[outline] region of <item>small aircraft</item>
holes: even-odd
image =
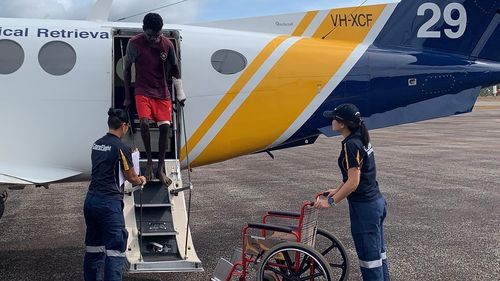
[[[179,162],[177,167],[195,167],[223,161],[243,155],[311,144],[321,135],[333,136],[329,121],[322,117],[322,112],[345,102],[356,104],[364,115],[367,126],[371,129],[470,112],[482,87],[500,83],[500,2],[468,0],[380,0],[362,4],[355,0],[350,7],[335,7],[329,10],[211,22],[189,25],[164,25],[164,34],[174,42],[181,67],[185,91],[188,96],[183,115],[177,113],[170,158]],[[0,18],[0,116],[4,123],[0,146],[0,193],[28,185],[47,186],[51,183],[88,180],[90,176],[90,146],[106,132],[106,112],[109,107],[122,107],[124,89],[123,80],[123,55],[130,37],[142,32],[142,25],[138,23],[107,22],[112,0],[98,0],[87,21]],[[126,141],[142,149],[137,133]],[[0,201],[0,217],[4,210],[3,197]]]

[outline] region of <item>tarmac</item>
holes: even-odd
[[[376,157],[379,183],[388,203],[389,212],[385,224],[385,237],[392,280],[498,280],[500,273],[500,108],[487,103],[486,108],[478,106],[473,113],[370,131]],[[266,153],[246,156],[220,163],[194,169],[192,176],[194,186],[191,219],[194,244],[206,271],[202,273],[125,275],[124,280],[144,281],[163,280],[209,280],[219,257],[230,257],[232,250],[241,244],[241,228],[245,222],[258,222],[263,211],[270,210],[297,211],[301,202],[312,198],[315,193],[337,185],[341,179],[337,164],[341,138],[320,137],[315,144],[274,152],[276,159],[272,160]],[[48,190],[31,186],[21,191],[11,191],[4,216],[0,222],[0,280],[82,280],[85,226],[83,221],[82,206],[88,182],[52,185]],[[342,202],[337,207],[320,212],[320,226],[334,233],[347,248],[350,260],[350,280],[361,280],[356,256],[351,237],[347,202]]]

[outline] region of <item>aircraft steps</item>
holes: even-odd
[[[189,229],[187,232],[187,211],[183,192],[179,192],[176,197],[169,192],[175,188],[182,187],[179,164],[178,160],[165,160],[166,170],[171,172],[167,175],[174,181],[167,190],[160,181],[150,181],[142,190],[138,189],[134,191],[128,182],[125,190],[132,191],[126,194],[124,200],[124,213],[127,229],[129,233],[126,254],[129,272],[135,273],[158,272],[188,272],[203,271],[200,260],[196,254]],[[186,249],[186,230],[188,235],[187,252]]]

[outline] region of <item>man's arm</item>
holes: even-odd
[[[186,100],[186,96],[183,89],[183,84],[181,79],[181,75],[179,67],[178,62],[173,46],[171,46],[170,50],[169,48],[169,53],[167,57],[170,65],[172,66],[171,72],[173,80],[173,82],[176,92],[176,97],[182,106]]]
[[[123,105],[126,108],[130,106],[131,102],[130,94],[131,74],[131,67],[132,63],[128,61],[125,62],[124,77],[125,97],[125,99]]]
[[[171,67],[172,67],[170,72],[171,72],[172,77],[176,79],[181,79],[181,75],[179,67],[177,58],[173,45],[170,45],[170,46],[167,57],[168,62]]]
[[[136,50],[134,46],[129,42],[127,46],[127,52],[125,57],[124,58],[124,64],[125,64],[123,72],[124,76],[124,77],[125,99],[123,105],[126,108],[130,106],[131,102],[130,88],[131,82],[131,73],[132,63],[135,62],[136,54]]]

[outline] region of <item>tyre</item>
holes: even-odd
[[[4,212],[5,206],[5,202],[3,197],[0,197],[0,220],[2,217]]]
[[[277,245],[267,251],[262,258],[258,268],[256,280],[260,281],[271,280],[296,280],[319,281],[328,281],[333,280],[331,269],[328,263],[320,253],[313,248],[304,244],[293,242],[285,242]]]
[[[338,238],[329,232],[323,229],[317,229],[315,244],[315,249],[323,256],[330,266],[333,276],[331,280],[334,281],[344,281],[348,280],[349,270],[349,260],[345,248]]]
[[[269,271],[265,271],[267,272],[264,272],[264,275],[262,280],[265,281],[280,281],[277,276],[273,273]]]

